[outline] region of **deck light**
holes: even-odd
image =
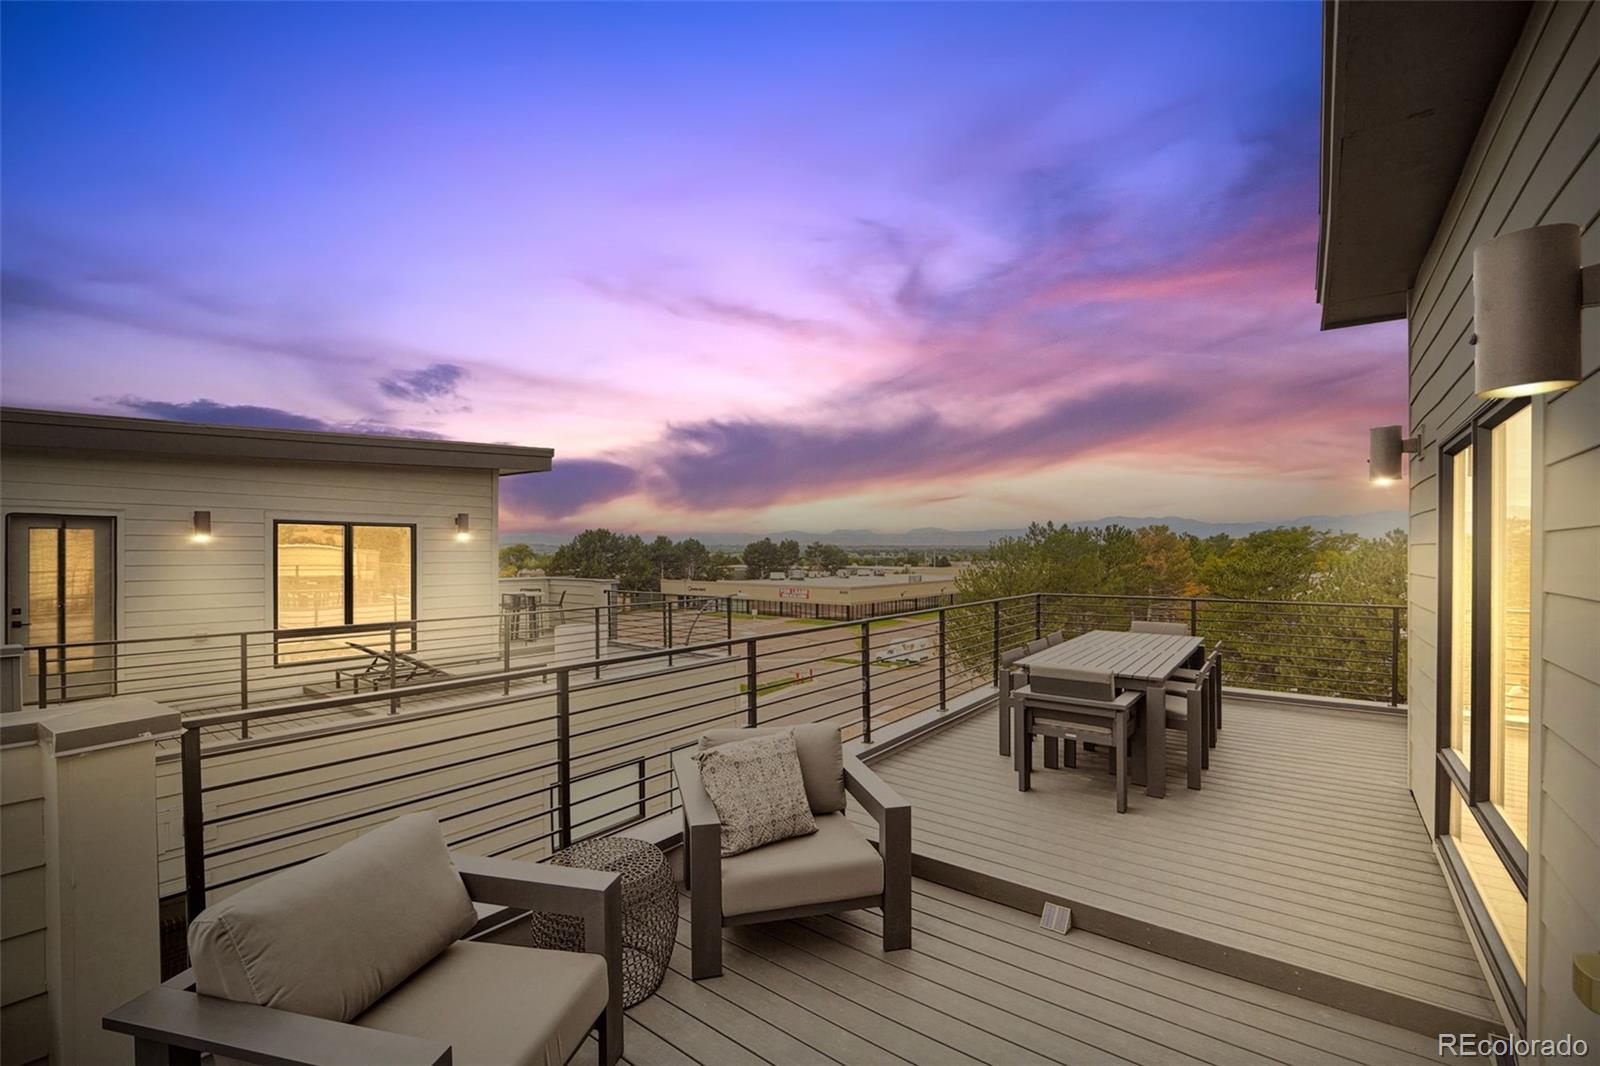
[[[1390,485],[1401,477],[1401,457],[1405,452],[1421,457],[1421,434],[1419,425],[1418,433],[1408,438],[1402,438],[1401,426],[1397,425],[1371,427],[1369,454],[1369,481],[1375,485]]]
[[[205,543],[211,541],[212,534],[211,512],[198,510],[193,512],[192,521],[192,540],[196,543]]]
[[[1534,395],[1573,387],[1582,380],[1581,308],[1600,304],[1600,265],[1580,266],[1580,228],[1575,224],[1554,224],[1505,233],[1478,246],[1473,252],[1474,332],[1469,343],[1475,345],[1475,392],[1479,397],[1494,398]]]
[[[469,541],[471,536],[470,529],[469,514],[465,512],[460,512],[455,517],[456,540],[462,542]]]

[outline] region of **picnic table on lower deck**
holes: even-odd
[[[1093,670],[1113,675],[1118,688],[1144,690],[1144,727],[1135,734],[1132,761],[1136,770],[1143,762],[1146,794],[1157,799],[1165,796],[1166,746],[1166,684],[1176,670],[1185,665],[1203,645],[1196,636],[1093,630],[1019,660],[1017,665],[1028,670],[1031,685],[1042,693],[1050,690],[1052,680],[1061,679],[1065,670]]]

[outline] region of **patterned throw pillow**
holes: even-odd
[[[700,766],[702,783],[717,812],[721,824],[720,851],[726,858],[769,843],[817,832],[805,789],[793,733],[785,731],[701,750],[695,756]]]

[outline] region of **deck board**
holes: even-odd
[[[1041,931],[1026,914],[919,879],[915,886],[915,938],[912,950],[883,953],[879,939],[881,914],[869,911],[724,930],[724,975],[697,983],[688,979],[689,909],[682,897],[677,946],[666,978],[657,994],[628,1012],[625,1059],[636,1066],[838,1063],[843,1066],[1022,1062],[1234,1066],[1412,1066],[1438,1062],[1432,1039],[1078,930],[1065,937]],[[592,1040],[575,1061],[592,1064],[596,1052]]]
[[[1183,739],[1172,733],[1167,799],[1155,800],[1134,789],[1126,815],[1114,811],[1112,784],[1101,756],[1082,757],[1079,770],[1035,771],[1032,792],[1019,794],[1009,760],[997,755],[994,711],[952,724],[873,764],[914,805],[914,848],[921,873],[944,869],[1002,881],[1126,923],[1177,935],[1173,941],[1266,960],[1338,982],[1351,982],[1393,998],[1393,1010],[1420,1003],[1493,1026],[1498,1016],[1404,780],[1404,721],[1387,715],[1238,702],[1226,706],[1223,732],[1200,792],[1183,787]]]

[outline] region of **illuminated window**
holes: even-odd
[[[1444,850],[1469,900],[1490,956],[1511,960],[1496,967],[1496,982],[1521,1011],[1526,995],[1528,841],[1533,511],[1533,409],[1524,401],[1491,407],[1446,445],[1441,472],[1441,571],[1449,607],[1440,617],[1445,651],[1438,691],[1440,722],[1438,833],[1453,845]]]
[[[415,618],[414,587],[415,538],[413,526],[283,521],[275,524],[275,629],[303,629],[335,626],[376,625]],[[293,656],[348,650],[339,640],[295,640]]]

